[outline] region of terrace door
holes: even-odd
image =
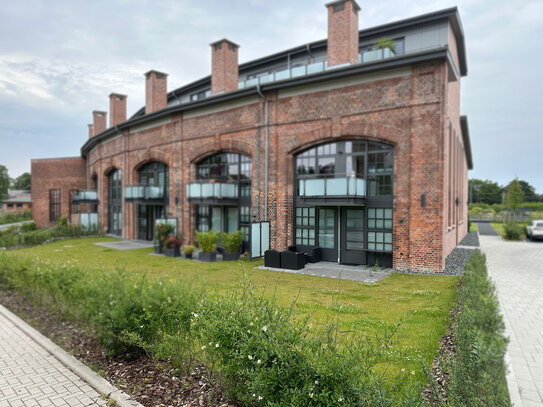
[[[318,245],[321,249],[321,258],[323,261],[338,262],[338,232],[337,234],[338,209],[333,207],[320,207],[318,210]]]
[[[340,241],[340,262],[347,264],[366,264],[366,252],[364,251],[365,241],[365,212],[364,208],[358,207],[342,207],[341,209],[340,232],[341,236]]]

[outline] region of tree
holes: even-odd
[[[8,198],[8,189],[10,185],[10,179],[7,168],[3,165],[0,165],[0,201]]]
[[[539,199],[538,198],[535,192],[535,188],[527,182],[522,180],[518,181],[522,189],[524,196],[524,202],[535,202]]]
[[[502,202],[502,194],[503,188],[495,182],[489,180],[471,179],[469,181],[469,192],[471,195],[471,202],[476,203],[485,203],[490,205],[494,204],[498,204]]]
[[[13,189],[22,190],[30,190],[31,188],[31,174],[27,172],[25,172],[18,177],[13,180],[12,187]]]
[[[505,199],[504,203],[506,208],[513,212],[513,221],[515,221],[516,212],[521,206],[524,201],[524,193],[522,189],[520,181],[516,178],[506,187]]]

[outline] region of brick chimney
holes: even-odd
[[[146,94],[145,113],[148,114],[162,109],[167,107],[167,78],[168,74],[153,70],[151,70],[144,74],[146,78]]]
[[[94,129],[93,124],[88,124],[88,130],[89,138],[93,137],[94,135]]]
[[[328,11],[328,26],[327,59],[329,67],[338,65],[358,63],[359,41],[359,34],[358,25],[359,21],[358,12],[361,10],[355,0],[338,0],[326,4]]]
[[[238,89],[238,80],[239,76],[238,67],[238,45],[226,39],[223,39],[210,44],[212,52],[211,85],[211,93],[214,94],[233,91]]]
[[[117,125],[126,121],[126,103],[127,96],[125,95],[114,93],[109,94],[110,102],[110,127]]]
[[[100,134],[102,132],[106,130],[107,126],[107,112],[99,111],[93,111],[93,125],[94,135]]]

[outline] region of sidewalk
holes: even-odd
[[[86,406],[108,406],[108,397],[116,401],[118,406],[141,406],[106,381],[10,312],[0,304],[0,407],[61,406],[73,407]]]
[[[509,367],[508,383],[512,400],[515,406],[534,407],[543,407],[543,242],[514,242],[504,241],[500,236],[480,236],[481,249],[486,254],[489,274],[496,287],[506,329],[505,334],[510,340],[508,347]]]

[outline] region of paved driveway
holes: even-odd
[[[508,242],[496,236],[480,236],[481,248],[487,256],[489,274],[496,286],[506,328],[506,334],[510,339],[508,350],[510,358],[510,374],[508,382],[513,401],[520,393],[520,400],[516,400],[515,406],[531,407],[536,406],[543,407],[543,242]]]

